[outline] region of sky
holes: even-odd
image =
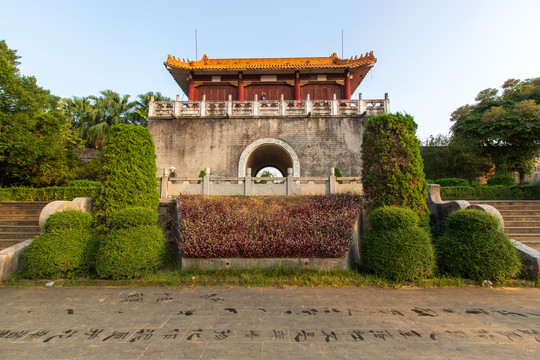
[[[508,78],[525,79],[540,76],[540,0],[459,0],[299,1],[224,1],[139,1],[107,0],[50,1],[0,0],[0,37],[21,56],[21,73],[36,76],[39,85],[62,97],[97,95],[106,88],[132,96],[132,101],[139,94],[154,90],[172,98],[183,93],[163,65],[169,54],[182,58],[199,59],[205,54],[212,58],[304,57],[329,56],[334,52],[347,58],[373,51],[377,62],[352,97],[357,99],[360,91],[365,99],[382,99],[388,92],[392,111],[412,114],[418,125],[417,136],[423,140],[430,135],[447,134],[451,125],[450,114],[460,106],[473,103],[477,93],[486,88],[499,88]],[[195,29],[197,29],[197,51],[195,45]]]

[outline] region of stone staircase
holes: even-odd
[[[540,200],[527,200],[519,201],[515,200],[503,201],[468,201],[472,204],[486,204],[495,207],[501,214],[504,220],[505,231],[511,239],[521,242],[526,245],[540,251]]]
[[[0,202],[0,251],[25,240],[31,239],[40,234],[39,219],[40,212],[48,202]]]

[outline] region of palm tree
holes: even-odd
[[[103,145],[103,141],[111,126],[122,123],[130,123],[129,116],[136,104],[129,101],[130,95],[121,96],[117,93],[111,90],[103,90],[100,97],[91,96],[90,99],[94,101],[93,108],[87,112],[82,120],[79,129],[79,136],[87,141],[88,146],[99,148]]]
[[[172,100],[168,97],[164,96],[159,92],[154,93],[150,91],[144,94],[138,95],[139,100],[135,102],[135,111],[131,113],[131,117],[130,122],[134,124],[141,125],[147,125],[148,119],[147,120],[148,114],[149,103],[152,95],[154,96],[154,101],[168,101]]]

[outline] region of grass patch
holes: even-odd
[[[137,279],[127,280],[104,280],[92,277],[83,277],[61,280],[55,280],[53,287],[100,286],[119,286],[142,287],[162,286],[169,287],[198,287],[209,286],[232,287],[389,287],[393,288],[414,287],[432,288],[441,287],[482,287],[481,283],[460,278],[448,277],[439,277],[417,281],[399,282],[368,274],[362,274],[352,270],[345,270],[325,271],[313,269],[299,269],[274,267],[266,269],[242,270],[229,269],[225,270],[182,270],[169,268],[160,270]],[[49,280],[45,279],[33,280],[23,279],[19,272],[15,272],[8,280],[1,282],[0,286],[27,287],[43,287]],[[531,281],[527,280],[508,280],[493,286],[497,287],[539,287],[539,279]]]

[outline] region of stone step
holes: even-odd
[[[0,216],[0,221],[4,222],[23,221],[39,221],[39,215],[35,216],[36,215],[2,215],[4,216]]]
[[[0,232],[0,239],[22,239],[24,240],[33,238],[41,233],[39,232]]]
[[[0,227],[5,226],[13,225],[28,226],[34,226],[39,227],[39,223],[38,219],[17,220],[1,220],[0,218]]]
[[[4,225],[0,224],[0,233],[5,232],[13,232],[34,233],[38,232],[38,234],[41,230],[39,226],[31,225],[13,225],[15,224],[8,225]]]
[[[520,216],[508,215],[504,217],[505,224],[508,222],[529,222],[534,221],[532,222],[539,221],[540,221],[540,218],[537,216]]]
[[[540,216],[540,210],[500,210],[497,208],[503,217],[507,215],[520,216]]]
[[[540,200],[466,200],[471,204],[485,204],[494,206],[497,205],[518,205],[531,204],[536,205],[540,204]]]
[[[536,217],[531,217],[530,220],[516,220],[504,219],[504,222],[505,228],[510,227],[533,227],[540,228],[540,220]]]
[[[539,233],[540,235],[540,227],[528,227],[522,226],[518,227],[514,227],[506,226],[506,224],[504,229],[506,233],[511,234],[532,234]]]
[[[532,234],[508,234],[509,237],[514,240],[522,242],[526,244],[528,243],[526,242],[540,242],[540,233],[536,233]]]

